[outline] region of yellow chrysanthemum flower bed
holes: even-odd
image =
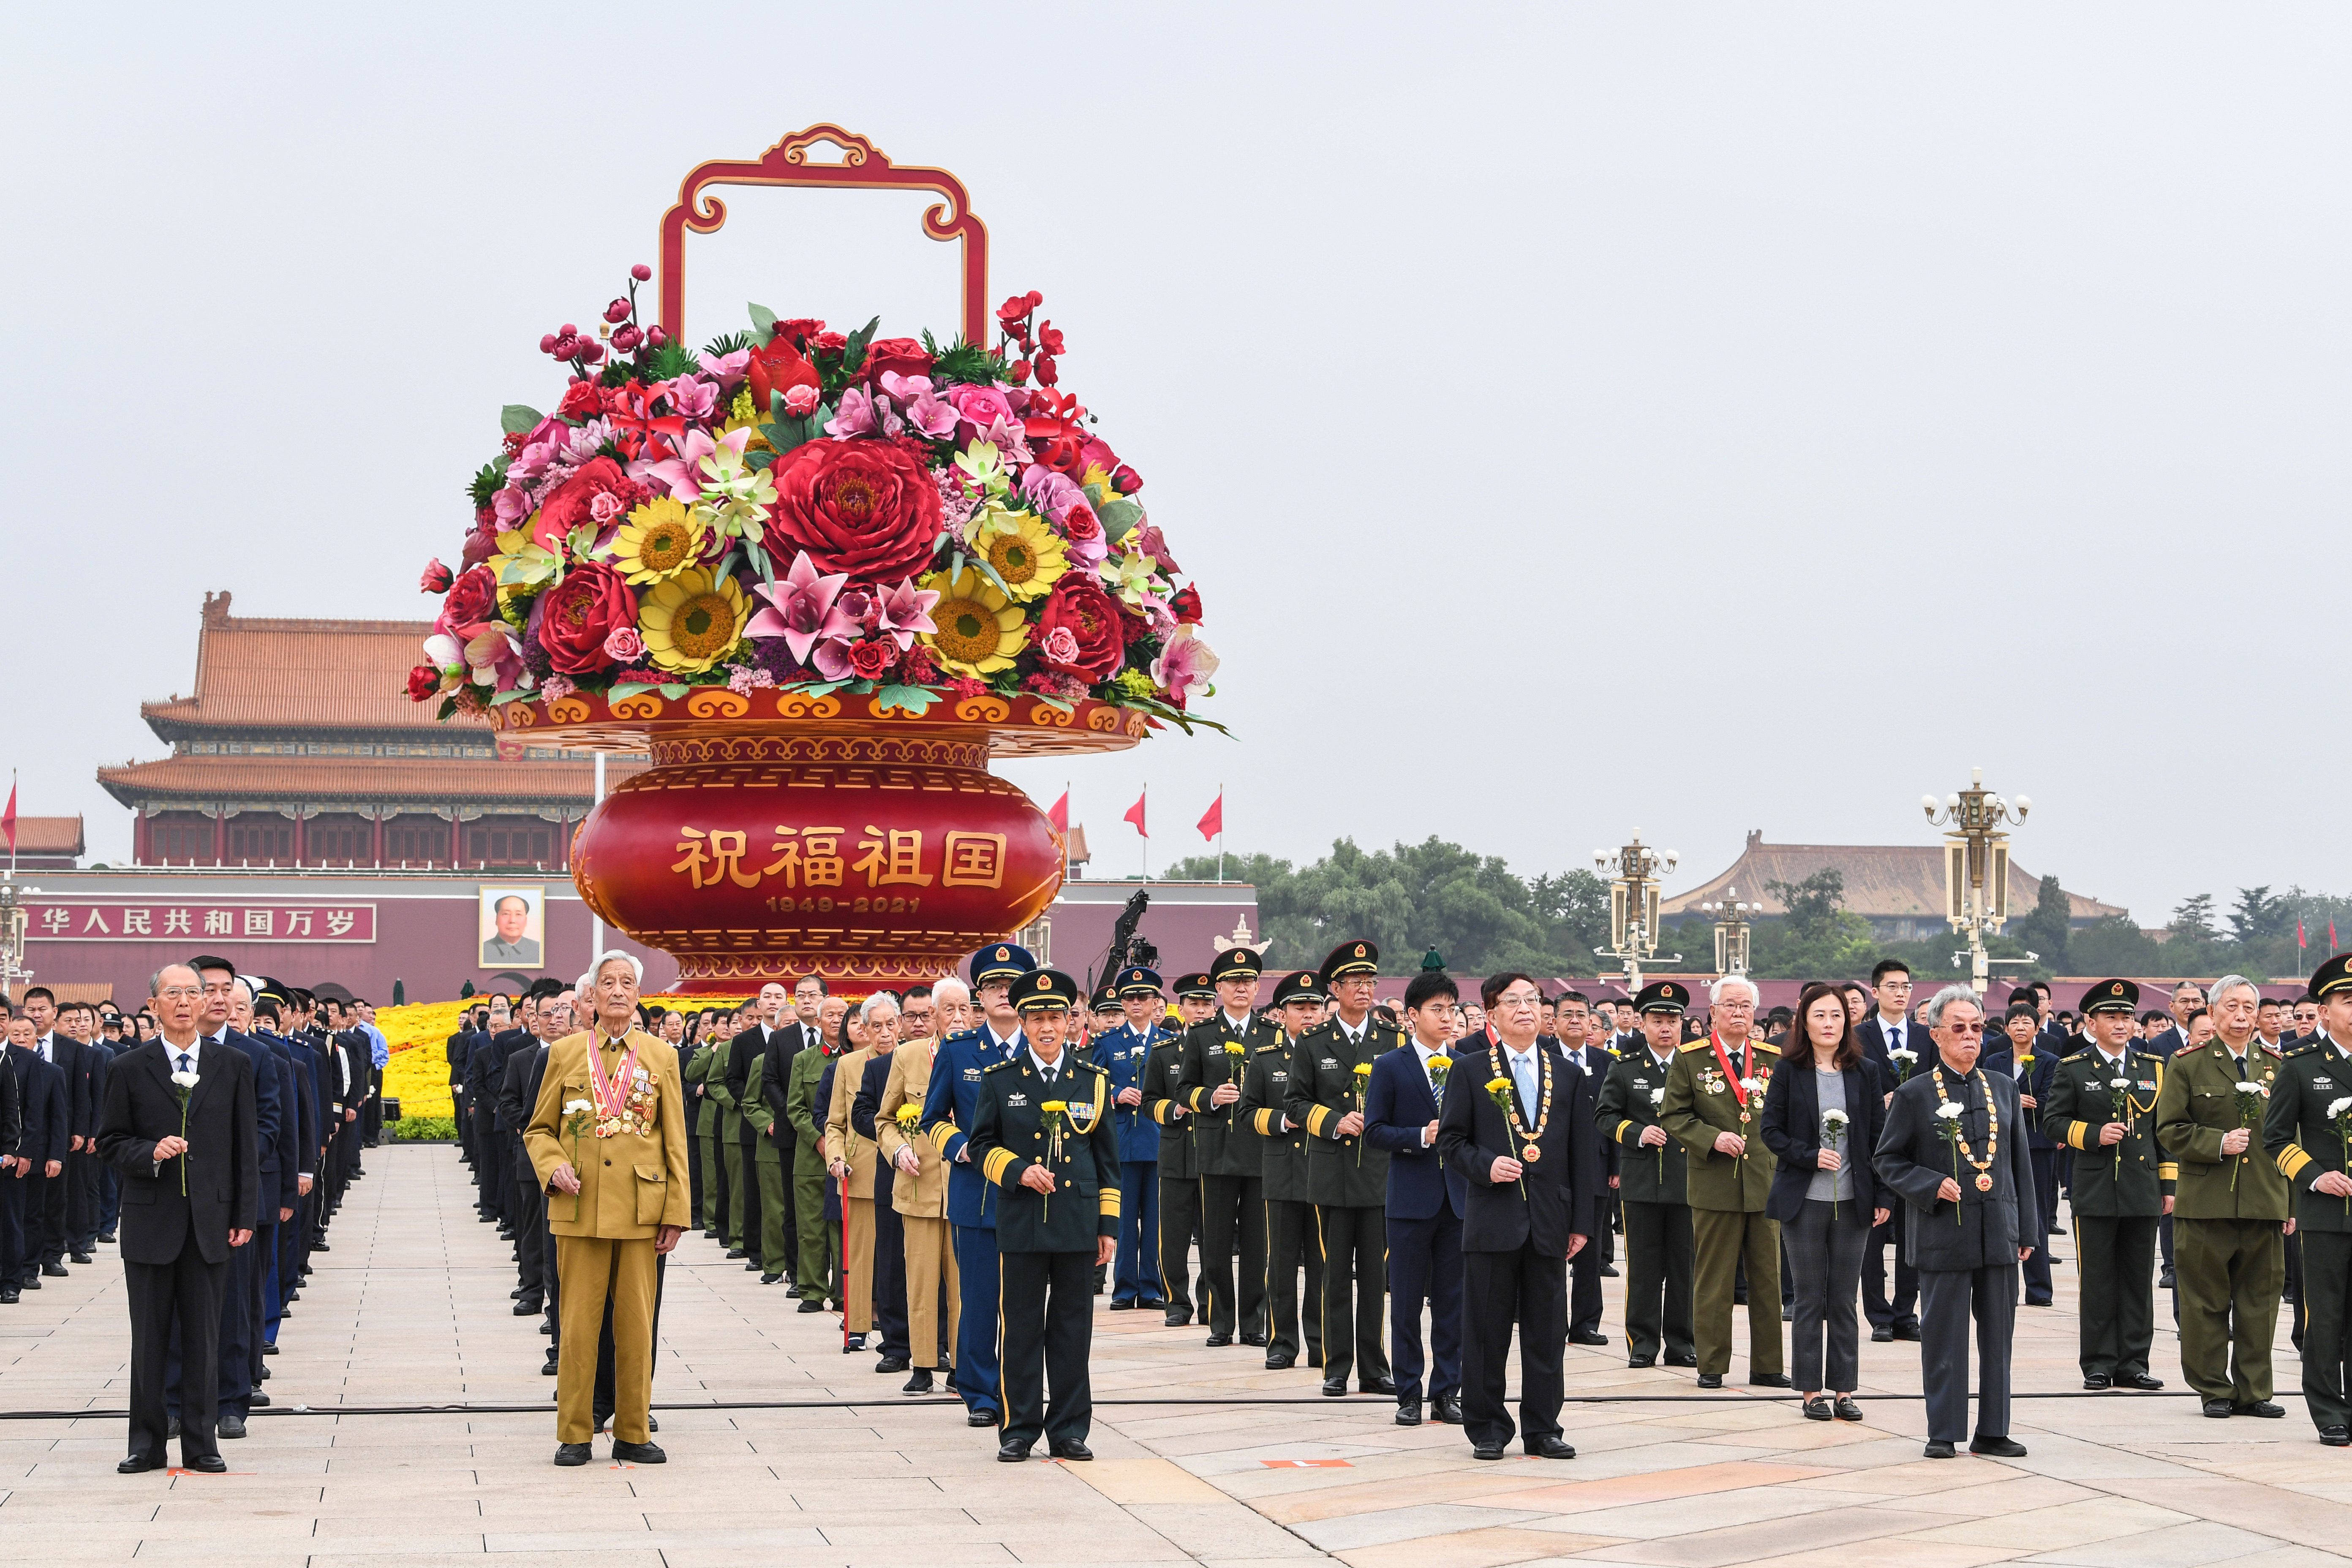
[[[455,1110],[447,1080],[447,1039],[457,1031],[459,1019],[470,1009],[487,1005],[485,996],[377,1008],[376,1026],[385,1035],[391,1054],[384,1074],[384,1096],[400,1100],[403,1117],[448,1117]],[[740,1004],[745,997],[686,996],[664,994],[642,997],[646,1006],[694,1010]]]

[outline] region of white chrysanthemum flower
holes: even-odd
[[[2327,1107],[2326,1115],[2331,1120],[2340,1117],[2348,1110],[2352,1110],[2352,1096],[2333,1100]]]
[[[192,1089],[200,1082],[197,1073],[174,1071],[170,1076],[170,1081],[174,1085],[184,1089]]]
[[[593,1109],[591,1102],[585,1100],[572,1100],[564,1104],[562,1111],[566,1114],[590,1112]]]
[[[1938,1118],[1952,1121],[1958,1121],[1962,1114],[1962,1109],[1958,1103],[1947,1100],[1938,1104],[1935,1113]]]

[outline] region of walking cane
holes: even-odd
[[[849,1256],[846,1245],[846,1221],[849,1198],[849,1182],[845,1172],[839,1179],[840,1200],[839,1205],[837,1283],[841,1293],[842,1313],[843,1353],[848,1353],[847,1308],[849,1300],[847,1279]]]

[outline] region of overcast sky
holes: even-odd
[[[1101,875],[1134,871],[1142,847],[1118,817],[1150,783],[1155,868],[1202,846],[1191,825],[1223,784],[1232,847],[1310,859],[1343,833],[1369,846],[1441,834],[1533,873],[1578,866],[1633,826],[1682,852],[1685,887],[1731,861],[1751,826],[1776,842],[1932,843],[1916,799],[1962,786],[1971,765],[2036,804],[2017,858],[2157,924],[2184,895],[2263,881],[2345,890],[2352,825],[2333,818],[2341,640],[2325,584],[2345,562],[2351,15],[2337,6],[1267,5],[523,6],[18,8],[0,58],[5,280],[18,369],[0,395],[12,456],[9,726],[27,814],[87,813],[94,858],[126,858],[130,818],[92,781],[98,764],[163,754],[137,704],[190,688],[202,593],[229,587],[240,614],[424,617],[417,567],[459,551],[467,478],[494,450],[502,403],[552,406],[560,384],[537,339],[616,293],[688,169],[828,119],[964,178],[993,237],[992,295],[1034,287],[1069,341],[1064,383],[1095,409],[1205,602],[1223,689],[1204,707],[1241,738],[1160,738],[1130,753],[1007,769],[1045,805],[1069,781]],[[916,197],[736,192],[728,227],[689,248],[688,330],[696,341],[744,324],[743,301],[901,332],[955,323],[955,251],[920,237]]]

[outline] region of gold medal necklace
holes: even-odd
[[[1990,1192],[1995,1184],[1990,1170],[1998,1157],[1999,1122],[1989,1092],[1983,1083],[1984,1074],[1980,1068],[1973,1071],[1972,1078],[1984,1091],[1989,1128],[1987,1157],[1982,1161],[1976,1160],[1969,1140],[1964,1132],[1965,1105],[1961,1121],[1955,1126],[1954,1142],[1959,1154],[1978,1173],[1973,1184],[1979,1192]],[[1938,1065],[1933,1070],[1939,1100],[1950,1100]]]

